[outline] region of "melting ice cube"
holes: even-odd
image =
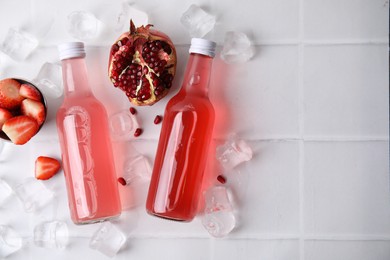
[[[217,237],[223,237],[229,234],[234,228],[236,224],[236,220],[233,212],[233,208],[229,199],[228,193],[227,189],[223,186],[214,186],[205,192],[204,196],[206,205],[204,214],[202,218],[202,224],[205,228],[212,236]]]
[[[13,191],[9,184],[5,181],[1,179],[0,180],[0,206],[10,197],[13,192]],[[1,140],[0,142],[0,147],[1,145]],[[0,149],[1,151],[1,147]]]
[[[232,135],[224,145],[218,146],[216,152],[216,156],[218,160],[225,169],[229,170],[246,161],[248,161],[253,157],[253,152],[250,146],[244,140],[240,139],[235,135]]]
[[[92,13],[83,11],[76,11],[68,14],[68,31],[70,35],[78,39],[82,40],[86,40],[95,38],[99,35],[101,30],[102,24]]]
[[[1,259],[2,259],[18,251],[22,248],[23,242],[21,236],[10,227],[4,225],[0,225],[0,255]]]
[[[129,110],[122,110],[114,114],[109,117],[109,123],[111,134],[114,140],[130,140],[134,138],[134,132],[139,126],[137,118],[135,115],[131,114]]]
[[[126,237],[124,233],[116,227],[116,226],[109,222],[104,222],[95,233],[92,237],[89,244],[90,248],[94,249],[109,257],[114,257],[119,251],[126,241]]]
[[[222,60],[223,60],[227,63],[231,64],[236,63],[241,63],[245,62],[249,60],[253,57],[254,53],[254,48],[250,40],[247,35],[241,32],[230,31],[225,34],[225,36],[223,48],[220,54]]]
[[[143,178],[150,179],[152,172],[152,166],[148,159],[144,156],[141,154],[131,157],[125,161],[124,172],[123,177],[126,181],[126,183],[130,183],[134,181],[135,179],[139,178]]]
[[[59,64],[55,64],[46,62],[42,66],[37,76],[34,80],[34,82],[39,89],[43,92],[45,96],[48,96],[52,98],[57,98],[61,97],[63,93],[62,74],[62,68]]]
[[[214,28],[216,21],[216,17],[208,13],[198,6],[193,4],[183,13],[180,20],[182,24],[189,32],[191,37],[200,37],[198,38],[204,37],[208,33]]]
[[[23,204],[25,211],[29,213],[42,209],[46,205],[53,200],[53,192],[48,189],[39,181],[34,178],[26,178],[23,183],[18,185],[15,189],[16,194]]]
[[[22,61],[26,59],[37,47],[39,43],[37,39],[32,35],[26,32],[14,28],[10,28],[2,44],[1,49],[3,52],[13,59],[17,61]]]
[[[68,243],[68,228],[66,223],[61,221],[50,221],[44,222],[39,224],[34,227],[34,244],[39,247],[64,249]]]
[[[122,3],[122,8],[120,13],[118,14],[116,22],[115,30],[121,32],[125,30],[128,30],[130,25],[129,22],[131,18],[136,26],[147,25],[148,23],[149,18],[147,13],[137,8],[132,4],[127,2],[123,2],[125,3]]]

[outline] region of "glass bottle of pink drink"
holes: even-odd
[[[66,181],[71,218],[75,224],[87,224],[106,220],[121,215],[121,206],[116,177],[114,161],[108,127],[107,113],[103,105],[94,96],[89,85],[85,60],[84,44],[80,42],[73,42],[58,45],[62,65],[64,88],[64,101],[57,113],[57,125],[62,155],[63,167]]]
[[[208,154],[208,150],[212,135],[214,120],[214,109],[208,97],[208,89],[211,70],[216,45],[214,42],[202,39],[194,38],[191,42],[190,54],[181,91],[169,101],[166,107],[151,179],[146,205],[147,212],[153,215],[177,221],[190,221],[195,217],[200,196],[203,177]]]

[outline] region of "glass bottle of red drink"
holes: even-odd
[[[89,85],[85,60],[84,44],[80,42],[64,43],[58,47],[62,64],[64,87],[64,101],[57,113],[57,125],[62,155],[63,167],[66,181],[71,218],[75,224],[87,224],[106,220],[121,215],[121,206],[111,144],[109,135],[107,114],[103,105],[94,96]]]
[[[214,122],[214,109],[208,97],[208,91],[211,69],[216,45],[213,41],[195,38],[191,40],[190,54],[182,87],[178,94],[169,101],[166,107],[156,155],[146,205],[147,212],[153,215],[177,221],[190,221],[195,217],[200,196],[202,183]]]

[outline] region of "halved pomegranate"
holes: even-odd
[[[111,46],[108,72],[110,79],[115,86],[125,92],[130,101],[136,105],[153,105],[167,94],[171,86],[176,70],[176,51],[172,42],[168,36],[161,32],[149,28],[153,25],[149,25],[143,26],[136,28],[131,19],[130,24],[130,31],[123,33],[115,43]]]

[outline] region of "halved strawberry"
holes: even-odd
[[[41,180],[45,180],[49,179],[57,173],[60,168],[60,162],[57,160],[53,158],[44,156],[40,156],[36,159],[35,164],[35,175],[36,179]]]
[[[24,97],[27,98],[38,101],[41,101],[42,99],[40,92],[33,86],[29,84],[22,84],[19,91],[19,94]]]
[[[39,127],[35,119],[28,116],[27,116],[21,115],[23,116],[19,116],[13,117],[7,120],[4,124],[2,128],[3,132],[9,137],[14,144],[20,145],[24,144],[30,140],[37,132],[39,128]]]
[[[6,109],[2,108],[0,108],[0,129],[1,129],[3,125],[6,121],[12,117],[13,117],[12,113]]]
[[[20,106],[21,102],[25,98],[19,94],[20,87],[20,83],[17,81],[13,79],[5,79],[0,81],[0,107],[8,109],[14,109]]]
[[[39,126],[44,122],[46,115],[44,106],[41,102],[29,99],[25,99],[22,101],[21,108],[21,113],[24,115],[29,116],[35,119],[37,122]]]

